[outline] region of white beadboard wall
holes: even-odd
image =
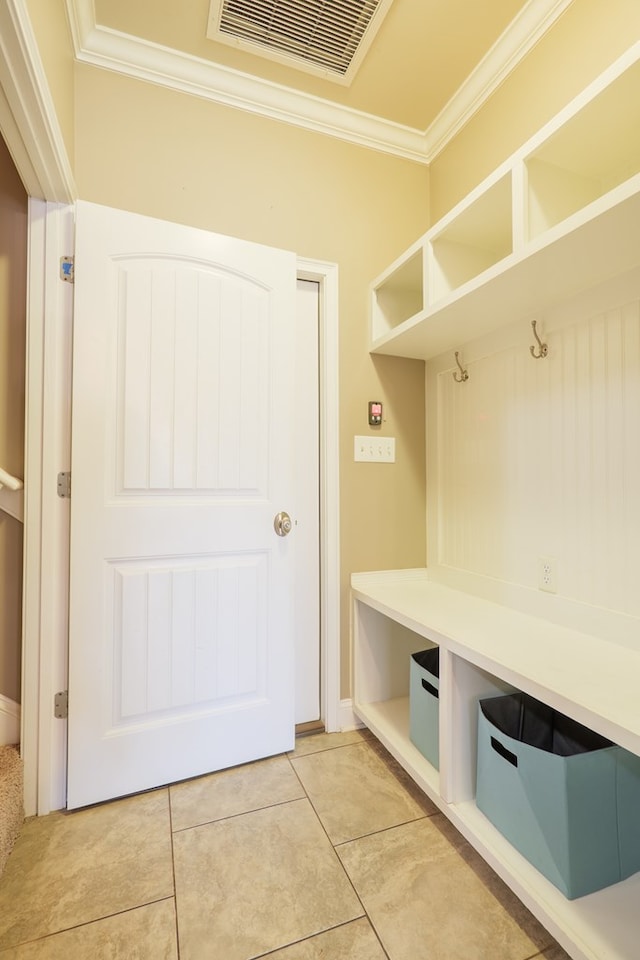
[[[585,622],[595,632],[610,630],[612,639],[640,647],[640,562],[640,277],[635,273],[591,292],[540,320],[549,351],[547,359],[534,360],[528,351],[534,337],[528,323],[473,345],[461,345],[461,356],[470,375],[467,383],[454,383],[452,356],[428,363],[428,517],[429,567],[438,579],[585,629]],[[557,568],[557,596],[538,591],[538,558],[555,557]]]

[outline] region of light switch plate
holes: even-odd
[[[395,463],[395,437],[363,436],[354,436],[354,461],[359,462],[374,462]]]

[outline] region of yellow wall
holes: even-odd
[[[536,132],[640,37],[640,1],[634,0],[574,0],[555,25],[430,166],[431,215],[433,224]]]
[[[0,466],[19,477],[23,476],[24,451],[25,328],[26,318],[27,197],[4,142],[0,137]],[[22,572],[22,524],[0,509],[0,694],[14,701],[20,701],[20,656]]]
[[[291,250],[304,257],[339,263],[340,292],[340,443],[342,606],[342,697],[350,696],[348,636],[348,577],[353,570],[425,565],[424,363],[368,355],[368,285],[374,277],[428,227],[428,172],[425,167],[333,139],[83,65],[76,65],[75,172],[80,198]],[[385,403],[385,434],[397,437],[396,465],[353,464],[353,435],[367,433],[367,403],[371,399]]]
[[[74,54],[67,17],[65,0],[26,0],[30,19],[34,32],[49,87],[68,156],[72,159],[74,150]]]
[[[27,0],[67,144],[74,143],[73,168],[81,198],[293,250],[300,255],[340,264],[340,416],[343,696],[349,696],[347,579],[352,570],[422,565],[425,557],[423,364],[368,355],[367,287],[371,279],[565,104],[640,35],[640,2],[633,0],[575,0],[552,29],[435,161],[430,169],[289,126],[79,64],[69,73],[69,38],[60,35],[62,0]],[[353,464],[353,434],[366,432],[366,403],[373,398],[385,402],[385,433],[397,436],[398,461],[395,467]],[[75,114],[69,115],[70,91],[75,80]]]

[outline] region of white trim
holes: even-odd
[[[24,0],[5,0],[0,6],[0,130],[29,196],[61,202],[71,202],[77,193],[71,168],[34,34]]]
[[[468,77],[425,132],[425,150],[429,163],[435,158],[471,119],[571,4],[574,0],[529,0]]]
[[[1,695],[0,696],[0,746],[11,744],[18,744],[20,737],[20,719],[21,709],[19,704]]]
[[[274,120],[286,122],[302,128],[419,162],[425,163],[424,134],[412,128],[395,123],[274,83],[153,43],[105,28],[96,27],[82,38],[82,46],[75,51],[79,62],[110,70],[131,78],[149,82]]]
[[[41,724],[51,723],[51,704],[45,684],[41,684],[41,672],[47,647],[46,616],[49,611],[42,607],[43,568],[56,583],[65,572],[56,567],[43,567],[43,562],[52,559],[42,555],[43,535],[42,525],[48,508],[42,504],[43,476],[42,442],[50,415],[44,403],[45,278],[46,204],[42,200],[69,202],[76,196],[76,189],[68,157],[24,0],[6,0],[0,7],[0,130],[29,198],[29,205],[25,439],[24,546],[22,702],[18,723],[25,772],[24,801],[26,815],[45,813],[59,806],[60,778],[65,776],[64,767],[58,768],[57,758],[40,743]],[[57,316],[49,317],[54,331]]]
[[[72,206],[47,204],[47,215],[45,273],[46,283],[45,310],[46,317],[44,355],[44,428],[42,446],[44,484],[42,494],[42,569],[44,574],[41,585],[43,650],[40,660],[41,711],[40,716],[40,749],[46,748],[51,763],[40,772],[39,814],[49,805],[53,810],[66,806],[66,770],[67,722],[51,718],[55,692],[67,689],[69,576],[70,500],[57,497],[57,472],[71,470],[71,399],[72,375],[73,285],[62,281],[59,275],[59,256],[73,254],[75,249],[75,212]]]
[[[73,251],[73,208],[31,199],[29,203],[29,250],[25,472],[25,540],[23,628],[22,752],[25,764],[25,815],[42,815],[66,805],[66,722],[53,719],[53,694],[66,688],[67,650],[69,517],[69,501],[59,499],[56,492],[56,473],[70,468],[70,427],[72,286],[59,280],[59,251]]]
[[[281,85],[96,24],[93,0],[66,0],[76,56],[79,61],[272,119],[282,121],[359,145],[421,163],[429,164],[481,107],[569,6],[573,0],[530,0],[524,7],[428,128],[424,130],[400,124]]]
[[[340,687],[340,550],[339,527],[339,413],[338,388],[338,265],[299,257],[297,275],[299,279],[316,281],[320,283],[319,317],[320,449],[320,550],[321,560],[320,583],[321,677],[321,716],[327,732],[333,732],[340,729],[339,703]]]
[[[353,702],[351,698],[340,700],[339,709],[339,725],[337,729],[340,731],[348,731],[365,727],[362,721],[358,718],[353,709]]]
[[[43,404],[44,300],[44,281],[46,202],[31,198],[29,202],[27,324],[26,353],[25,426],[25,494],[23,617],[21,752],[24,760],[25,816],[35,815],[38,810],[38,769],[40,639],[41,609],[40,597],[41,579],[41,521]]]

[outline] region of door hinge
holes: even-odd
[[[68,719],[68,691],[62,691],[54,694],[54,717],[58,719]]]
[[[70,256],[64,256],[60,258],[60,279],[66,282],[74,283],[74,257]]]
[[[71,472],[60,472],[57,476],[57,493],[60,498],[71,498]]]

